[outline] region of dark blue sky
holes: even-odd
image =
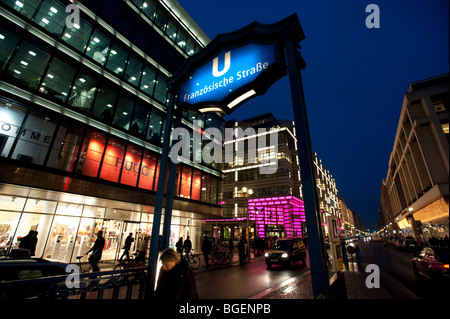
[[[378,218],[378,205],[382,180],[386,177],[389,157],[393,146],[404,94],[408,89],[409,83],[449,72],[449,0],[357,0],[320,0],[316,1],[282,0],[277,1],[261,0],[257,1],[235,0],[177,0],[212,40],[220,33],[230,32],[256,21],[263,23],[274,23],[296,12],[307,38],[301,42],[301,51],[307,65],[302,73],[312,144],[313,149],[336,181],[340,196],[345,197],[348,206],[360,215],[364,224],[372,230]],[[269,89],[267,93],[246,103],[226,118],[241,120],[270,111],[275,117],[292,120],[293,116],[288,77],[284,77]],[[366,6],[373,3],[380,7],[380,29],[370,29],[366,27]]]

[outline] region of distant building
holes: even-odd
[[[449,234],[449,94],[449,74],[442,75],[411,83],[408,90],[405,94],[393,148],[391,153],[387,175],[383,183],[380,201],[380,210],[387,216],[386,222],[391,220],[389,216],[391,210],[402,236],[412,235],[418,237],[443,236]]]
[[[296,137],[293,122],[274,118],[272,114],[268,113],[238,122],[234,120],[226,122],[225,126],[229,128],[254,129],[255,134],[239,138],[234,137],[232,141],[226,142],[232,144],[233,152],[232,160],[224,163],[223,196],[224,218],[219,220],[211,220],[209,224],[215,237],[226,240],[231,237],[236,238],[245,234],[248,226],[250,240],[257,236],[264,238],[278,236],[303,236],[305,228],[305,220]],[[314,159],[317,187],[320,205],[322,226],[325,232],[327,228],[326,216],[329,214],[337,217],[341,226],[341,215],[338,197],[338,193],[335,181],[315,154]],[[267,139],[266,147],[258,148],[257,159],[256,163],[249,162],[248,150],[249,142],[257,137],[263,137]],[[272,174],[262,174],[260,168],[273,162],[275,158],[277,165]],[[277,150],[270,144],[270,135],[277,133]],[[244,157],[236,152],[238,142],[242,142],[244,146]],[[258,128],[263,128],[266,133],[258,133]]]

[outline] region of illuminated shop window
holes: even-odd
[[[192,168],[185,166],[182,168],[181,175],[181,179],[179,196],[182,197],[187,198],[191,198],[191,192],[192,172]]]
[[[200,200],[201,191],[202,179],[201,172],[194,170],[193,174],[192,187],[192,194],[191,198],[195,200]]]
[[[121,143],[113,139],[108,139],[108,141],[106,149],[102,163],[101,170],[99,177],[106,180],[114,182],[118,182],[119,177],[121,168],[122,168],[124,157],[125,146]]]
[[[141,171],[141,160],[142,154],[141,150],[131,146],[128,146],[127,149],[123,165],[120,183],[125,184],[131,186],[136,186],[137,184],[138,176]]]
[[[49,60],[50,55],[47,53],[28,42],[24,41],[17,51],[8,69],[7,74],[11,80],[19,84],[31,87],[32,88],[36,88],[40,82],[46,66]]]
[[[102,158],[105,147],[106,138],[101,134],[94,132],[88,132],[82,146],[80,154],[80,158],[78,163],[77,172],[87,176],[97,177],[98,172]]]
[[[76,69],[69,65],[56,58],[55,57],[52,61],[48,70],[42,81],[39,91],[53,97],[58,99],[64,102],[68,99],[69,92],[76,72]]]
[[[154,186],[155,174],[157,162],[157,155],[144,151],[144,153],[140,170],[141,172],[138,185],[139,188],[143,188],[148,190],[152,190],[156,189],[156,184],[154,188]]]
[[[6,62],[10,57],[11,54],[14,50],[20,38],[5,29],[0,27],[0,72],[4,67]]]
[[[61,33],[64,28],[67,15],[63,6],[59,5],[56,1],[52,0],[45,0],[41,5],[39,11],[34,18],[34,22],[35,22],[53,34],[59,37]]]

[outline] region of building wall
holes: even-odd
[[[449,161],[449,75],[443,75],[411,83],[408,92],[405,94],[393,149],[389,161],[389,167],[386,179],[386,188],[390,202],[383,205],[385,210],[390,203],[396,221],[405,233],[421,236],[422,230],[414,221],[422,221],[433,224],[438,223],[443,225],[444,233],[448,234],[448,193]],[[428,214],[423,214],[423,210],[437,201],[443,204],[447,209],[430,218]],[[405,218],[412,219],[412,223],[404,222]],[[407,225],[411,225],[408,230]]]
[[[151,230],[156,189],[167,106],[169,101],[167,79],[178,70],[187,58],[197,52],[209,42],[209,38],[175,0],[153,1],[86,0],[76,2],[81,14],[72,26],[65,21],[69,14],[65,9],[72,1],[56,0],[21,1],[1,0],[0,5],[0,192],[2,204],[0,208],[0,237],[3,251],[16,247],[18,237],[23,236],[31,229],[39,230],[39,255],[70,261],[84,242],[90,245],[98,229],[105,229],[108,244],[105,250],[112,249],[104,257],[115,258],[120,249],[123,236],[129,232],[142,236]],[[194,244],[202,237],[201,218],[221,215],[221,208],[218,204],[220,193],[221,167],[214,163],[188,163],[178,164],[175,191],[172,234],[170,243],[180,235],[184,237],[190,233]],[[181,125],[189,129],[193,128],[192,120],[198,120],[202,129],[223,126],[223,116],[214,113],[199,115],[180,110]],[[57,244],[66,248],[55,253],[50,252]],[[74,195],[78,204],[72,207]]]

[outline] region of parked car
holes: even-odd
[[[265,261],[269,270],[273,264],[283,265],[288,266],[292,268],[296,262],[301,260],[303,265],[307,264],[306,263],[306,250],[305,245],[302,239],[298,237],[284,237],[276,240],[271,249],[265,255]]]
[[[418,249],[418,244],[415,239],[409,238],[408,238],[404,240],[401,247],[402,250],[407,251],[416,252]]]
[[[62,275],[66,274],[66,268],[68,264],[60,262],[55,262],[40,258],[2,258],[0,261],[0,282],[45,277]]]
[[[412,259],[412,264],[415,275],[419,279],[423,278],[440,281],[449,279],[449,249],[447,248],[433,247],[435,248],[428,247],[424,247],[417,256]]]

